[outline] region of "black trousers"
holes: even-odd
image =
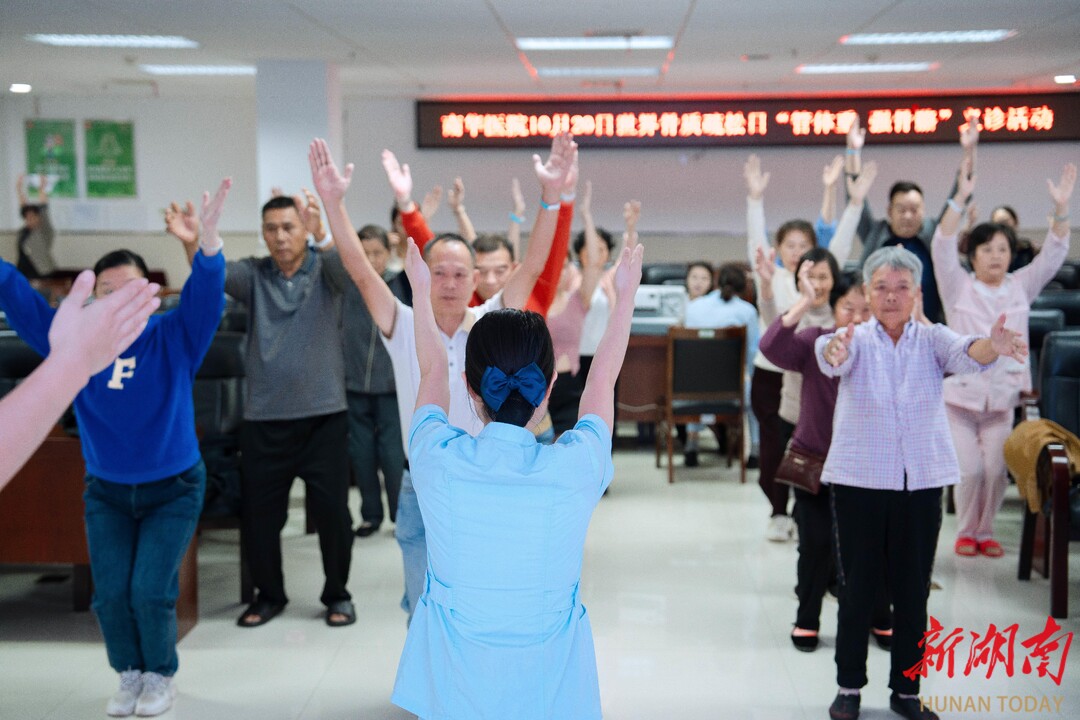
[[[918,646],[927,626],[927,608],[934,557],[942,519],[941,488],[912,491],[873,490],[834,484],[831,497],[839,551],[839,578],[841,586],[836,656],[838,686],[859,689],[867,684],[866,665],[868,638],[880,570],[884,566],[893,610],[893,642],[891,652],[890,688],[897,693],[918,694],[920,678],[908,679],[902,673],[921,661],[922,651]]]
[[[386,491],[390,522],[395,522],[405,457],[402,441],[396,393],[363,393],[348,391],[347,398],[349,423],[348,440],[349,453],[354,478],[361,496],[360,514],[362,520],[379,526],[384,518],[379,471],[381,469]]]
[[[830,494],[830,486],[824,484],[816,496],[795,487],[793,517],[798,526],[798,551],[796,592],[799,602],[795,625],[800,628],[815,631],[820,629],[820,619],[823,599],[829,585],[836,580],[836,550]],[[882,630],[892,628],[891,611],[884,566],[880,566],[871,620],[873,627]]]
[[[558,374],[549,399],[548,408],[556,437],[573,428],[578,419],[581,396],[592,358],[581,357],[582,364],[577,375],[572,375],[568,372]]]
[[[760,430],[759,453],[759,486],[770,502],[773,515],[786,515],[789,495],[789,486],[775,482],[775,474],[785,450],[786,442],[781,426],[782,420],[779,414],[782,380],[781,373],[754,367],[751,389],[751,408],[758,421]]]
[[[352,541],[351,518],[348,508],[349,462],[347,451],[347,417],[345,411],[328,415],[281,421],[245,421],[240,432],[242,475],[242,526],[252,578],[260,599],[277,604],[288,602],[284,587],[280,534],[286,523],[290,489],[296,476],[305,481],[308,500],[319,537],[325,580],[321,601],[326,605],[351,597],[346,587],[350,570]]]

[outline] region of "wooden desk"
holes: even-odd
[[[86,536],[83,499],[85,468],[79,438],[69,437],[58,426],[0,494],[0,563],[19,564],[60,564],[73,566],[73,610],[81,611],[89,610],[92,591],[92,585]],[[197,578],[197,539],[193,539],[182,562],[180,573],[180,595],[177,602],[178,638],[182,638],[198,621]]]
[[[616,389],[616,419],[620,421],[631,421],[657,423],[663,418],[663,400],[665,392],[667,335],[631,335]]]

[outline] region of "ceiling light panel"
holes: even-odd
[[[550,79],[559,78],[612,78],[635,77],[658,77],[660,73],[660,67],[536,67],[537,77]]]
[[[10,92],[19,94],[23,94],[31,92],[32,88],[31,84],[21,83],[12,83],[9,88]]]
[[[256,66],[236,65],[229,66],[205,65],[159,65],[145,64],[139,66],[140,70],[146,73],[154,75],[181,76],[254,76],[256,72]]]
[[[1066,74],[1064,75],[1056,75],[1054,78],[1055,83],[1060,84],[1075,84],[1077,80],[1076,76],[1071,74]]]
[[[673,38],[664,36],[611,36],[572,37],[533,37],[516,39],[517,48],[524,51],[572,51],[595,50],[667,50],[672,48],[674,43]]]
[[[802,74],[856,74],[879,73],[902,73],[925,72],[935,69],[938,64],[929,62],[907,62],[903,63],[862,63],[840,64],[807,64],[796,67],[796,72]]]
[[[1016,35],[1016,30],[997,29],[994,30],[946,31],[923,32],[861,33],[846,35],[840,38],[839,43],[849,45],[885,45],[981,43],[998,42]]]
[[[195,49],[199,47],[199,43],[180,36],[124,35],[102,35],[80,34],[69,35],[59,34],[35,34],[26,36],[27,40],[49,45],[71,47],[132,48],[142,48]]]

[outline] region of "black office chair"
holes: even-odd
[[[1065,290],[1045,290],[1035,298],[1031,305],[1032,310],[1055,309],[1061,309],[1065,316],[1065,323],[1067,327],[1080,327],[1080,290]]]
[[[13,331],[9,330],[0,330],[0,397],[11,391],[19,382],[30,374],[42,361],[42,357],[34,350]]]
[[[207,483],[203,514],[198,529],[240,529],[241,473],[239,449],[239,432],[243,419],[245,334],[235,332],[219,332],[215,336],[194,380],[193,395],[196,428],[200,439],[200,448],[207,470]],[[245,560],[245,537],[240,532],[240,575],[241,601],[247,603],[253,601],[254,591],[249,568]]]
[[[1041,565],[1041,572],[1050,579],[1051,615],[1057,618],[1067,618],[1068,602],[1068,544],[1070,540],[1080,540],[1080,523],[1071,522],[1069,497],[1076,484],[1069,472],[1069,459],[1062,444],[1049,444],[1042,449],[1037,468],[1038,486],[1050,488],[1049,512],[1033,514],[1025,502],[1018,575],[1019,580],[1028,580],[1033,566]],[[1056,423],[1075,435],[1080,434],[1080,329],[1050,332],[1045,338],[1039,368],[1040,399],[1039,408],[1041,417]],[[1036,557],[1038,544],[1042,545],[1040,557]]]
[[[677,284],[682,284],[685,280],[687,272],[687,265],[684,263],[651,263],[643,265],[641,285],[648,285]],[[667,281],[677,280],[678,282],[670,283]]]
[[[674,482],[673,447],[673,432],[677,424],[701,421],[703,415],[714,415],[716,424],[724,424],[728,430],[728,464],[730,468],[734,453],[739,453],[740,481],[745,483],[746,463],[743,448],[743,422],[747,410],[744,398],[746,339],[746,327],[735,326],[712,329],[689,329],[674,327],[669,329],[667,348],[667,380],[665,388],[664,411],[660,436],[666,439],[669,484]]]
[[[1080,271],[1075,265],[1067,264],[1063,264],[1056,273],[1053,280],[1061,284],[1062,288],[1072,290],[1076,290],[1080,284]]]
[[[1030,311],[1029,320],[1029,353],[1032,377],[1032,387],[1037,393],[1039,389],[1039,364],[1044,340],[1049,333],[1065,329],[1065,316],[1063,311],[1057,308],[1048,309],[1034,309]]]

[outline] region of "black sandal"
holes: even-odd
[[[267,601],[259,599],[249,605],[237,621],[237,625],[241,627],[250,628],[257,627],[265,624],[281,613],[286,604],[277,604]],[[248,619],[254,617],[259,617],[257,621]]]
[[[340,600],[332,603],[327,607],[326,616],[326,624],[331,627],[340,627],[350,625],[356,622],[355,605],[349,600]],[[332,619],[333,615],[342,615],[346,619],[340,620]]]

